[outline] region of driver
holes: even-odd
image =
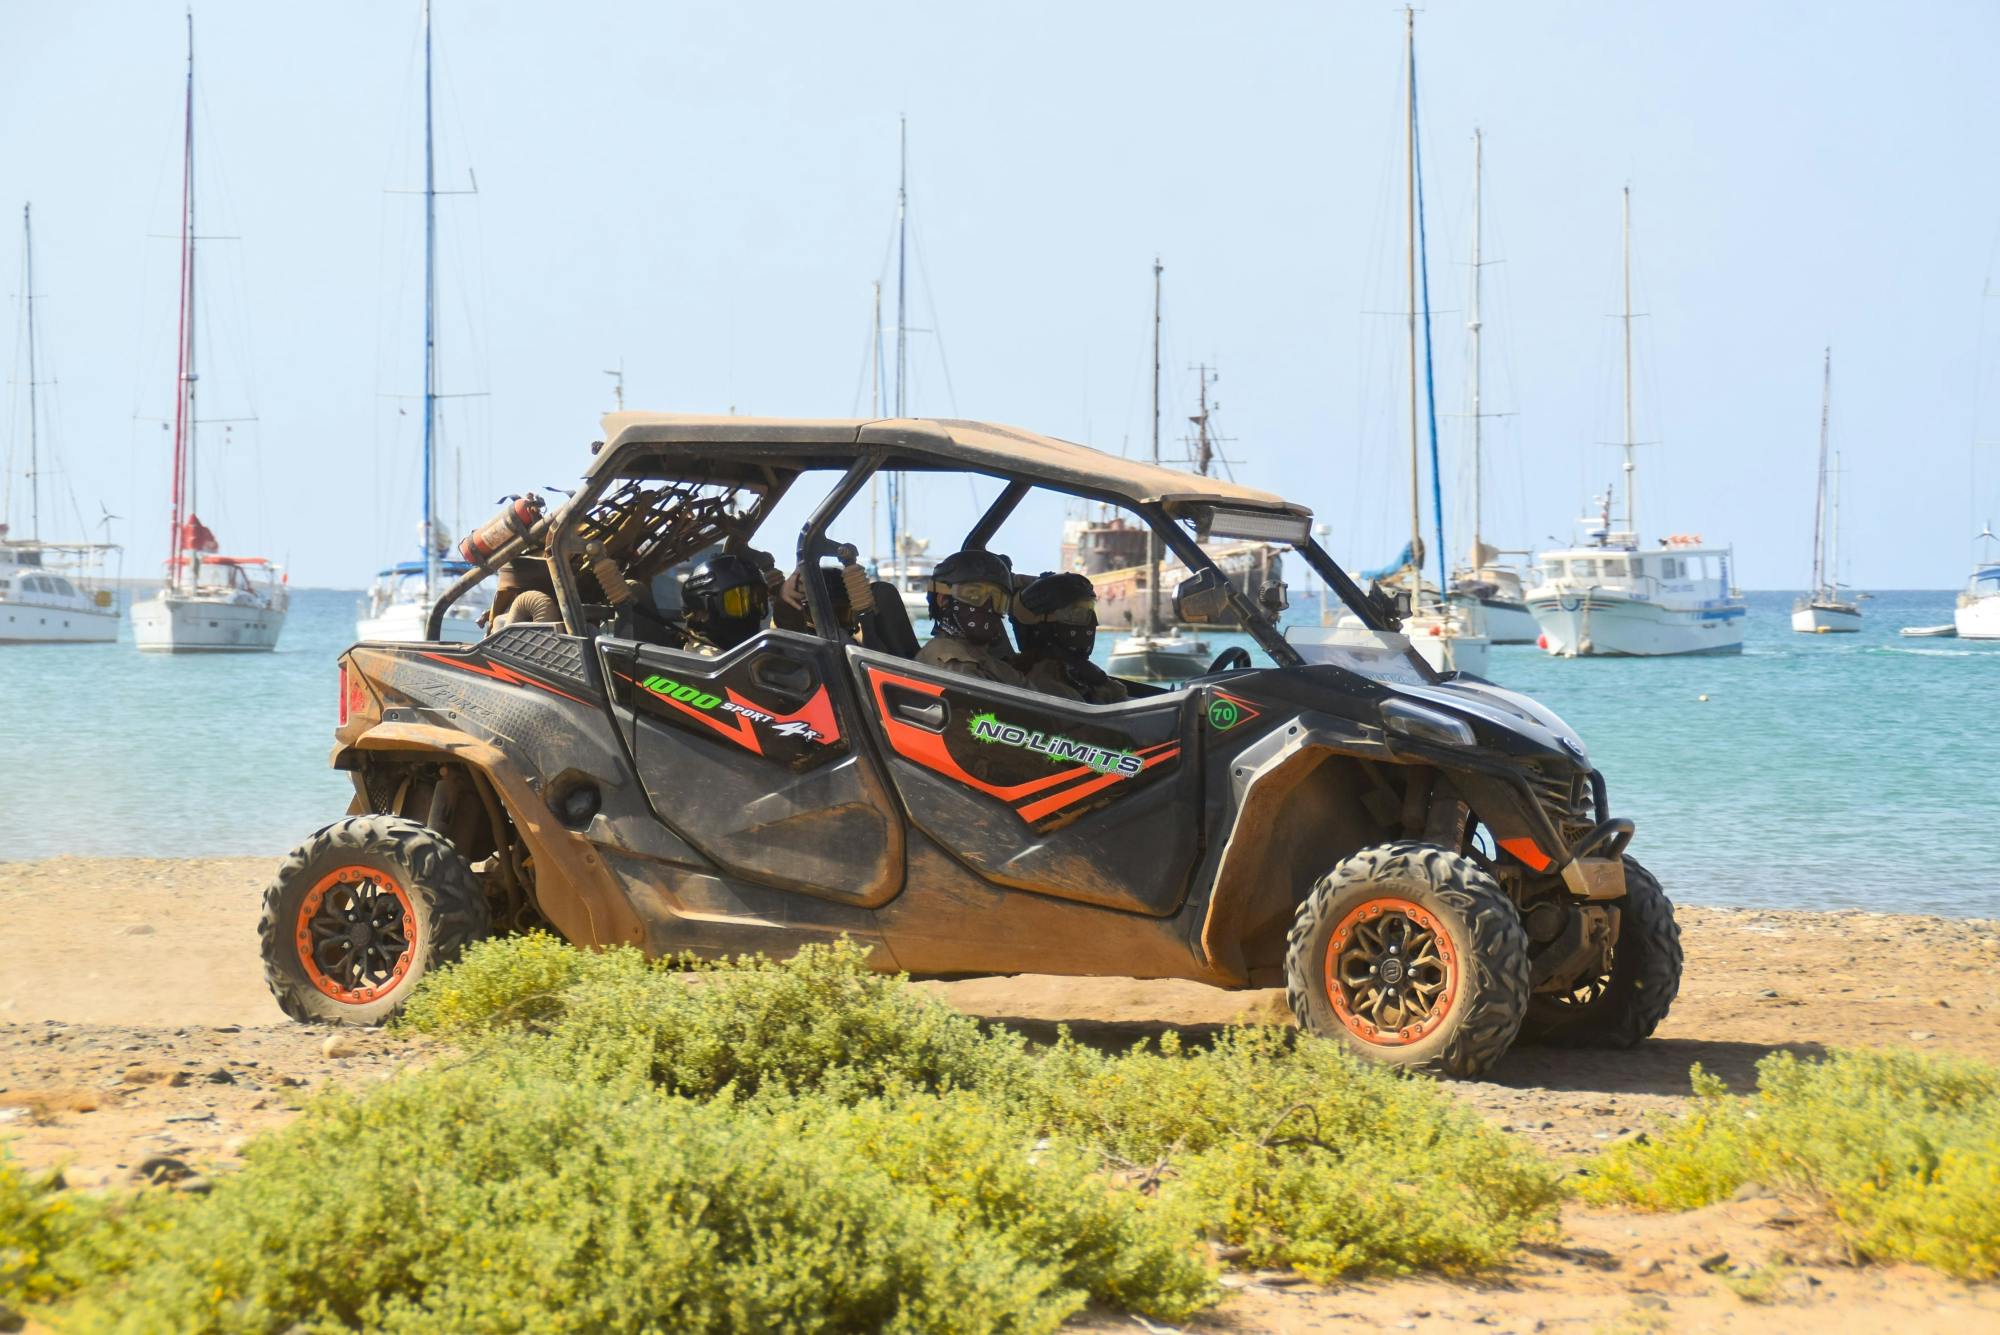
[[[1095,704],[1119,703],[1129,698],[1126,685],[1089,660],[1095,645],[1098,626],[1095,589],[1088,578],[1079,573],[1045,573],[1022,588],[1014,599],[1012,617],[1021,653],[1017,661],[1032,688],[1048,694]]]
[[[1013,577],[1009,563],[999,555],[979,550],[954,552],[936,565],[928,601],[935,634],[917,655],[920,663],[1002,684],[1025,687],[1029,683],[1008,652],[1005,630],[1007,611],[1013,599]]]
[[[681,586],[689,651],[712,657],[743,643],[762,627],[769,604],[769,586],[763,572],[743,556],[721,553],[701,563],[690,572]]]

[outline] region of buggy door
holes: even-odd
[[[851,691],[836,645],[804,634],[770,628],[716,657],[631,641],[599,640],[614,701],[629,734],[636,767],[656,817],[730,875],[864,908],[893,898],[903,883],[903,846],[901,820],[876,761],[853,740]]]
[[[1002,886],[1118,909],[1165,917],[1179,908],[1199,849],[1200,773],[1194,692],[1181,691],[1115,705],[1094,706],[980,680],[881,654],[850,648],[864,710],[885,750],[891,779],[914,828],[986,879]]]

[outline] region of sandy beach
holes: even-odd
[[[311,1030],[285,1022],[263,987],[253,932],[258,900],[275,859],[70,859],[0,864],[0,1136],[27,1165],[60,1165],[75,1187],[116,1187],[152,1172],[225,1172],[254,1133],[282,1124],[316,1088],[384,1079],[426,1053],[373,1032]],[[1781,1048],[1808,1055],[1836,1046],[1900,1046],[2000,1061],[2000,923],[1895,915],[1683,908],[1688,973],[1677,1006],[1657,1039],[1632,1052],[1583,1054],[1520,1048],[1490,1080],[1443,1086],[1485,1115],[1559,1156],[1582,1156],[1684,1104],[1692,1064],[1748,1088],[1758,1059]],[[1335,1288],[1251,1281],[1198,1327],[1219,1330],[1704,1330],[1754,1321],[1759,1330],[1896,1329],[1906,1331],[2000,1328],[2000,1293],[1909,1267],[1852,1267],[1791,1202],[1755,1195],[1688,1214],[1654,1216],[1570,1207],[1562,1246],[1528,1252],[1508,1275],[1471,1284],[1402,1279]],[[1063,1023],[1094,1043],[1121,1044],[1171,1028],[1193,1035],[1246,1019],[1289,1023],[1279,992],[1226,993],[1187,983],[1024,976],[925,985],[959,1007],[1042,1036]],[[1733,1265],[1786,1261],[1777,1291],[1752,1308],[1715,1273],[1725,1252]],[[1124,1317],[1091,1328],[1134,1329]]]

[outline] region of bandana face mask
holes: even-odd
[[[956,626],[959,636],[975,644],[990,644],[999,638],[1004,629],[1004,618],[1001,612],[985,605],[970,605],[954,599],[950,608],[952,621]]]

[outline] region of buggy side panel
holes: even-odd
[[[899,892],[903,881],[902,826],[886,784],[868,751],[853,744],[853,708],[836,647],[810,636],[769,629],[716,658],[632,641],[599,640],[612,698],[629,725],[634,762],[656,817],[730,876],[864,908],[883,903]]]
[[[1171,914],[1182,902],[1199,843],[1196,803],[1200,793],[1200,769],[1187,692],[1118,706],[1089,706],[851,648],[866,710],[912,825],[992,884],[1156,917]]]

